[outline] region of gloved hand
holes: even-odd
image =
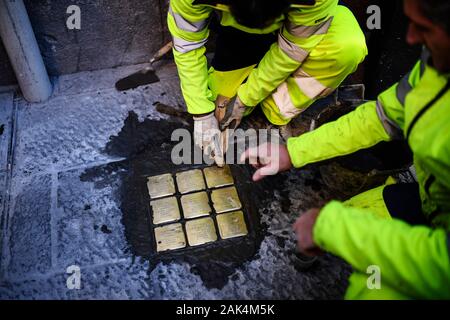
[[[218,126],[218,122],[214,114],[212,113],[202,116],[194,116],[194,142],[197,146],[203,150],[203,154],[214,160],[219,167],[223,167],[224,163],[223,147],[222,144],[221,133]]]
[[[227,128],[232,129],[236,129],[239,125],[243,117],[246,107],[241,101],[237,95],[229,100],[227,99],[222,102],[216,105],[216,111],[215,113],[216,117],[219,121],[220,126],[220,130],[224,130]]]

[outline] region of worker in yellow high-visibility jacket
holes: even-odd
[[[196,144],[205,150],[211,147],[211,129],[216,130],[220,127],[214,113],[218,97],[225,98],[225,103],[220,104],[225,110],[215,115],[221,120],[220,129],[237,126],[243,116],[249,114],[255,106],[260,105],[268,120],[275,125],[285,125],[316,100],[333,92],[350,73],[354,72],[367,53],[364,36],[354,16],[346,7],[338,5],[338,0],[170,0],[168,24],[174,43],[174,55],[188,112],[194,116],[194,137]],[[211,68],[207,69],[207,60],[205,56],[205,44],[209,35],[209,24],[213,16],[221,22],[217,32],[216,49]]]
[[[292,167],[301,168],[308,164],[352,153],[358,150],[370,147],[382,141],[405,139],[413,152],[417,183],[389,183],[356,196],[345,202],[332,201],[320,209],[312,209],[300,217],[294,225],[300,251],[306,254],[315,255],[321,250],[325,250],[343,258],[352,265],[354,272],[350,278],[350,285],[346,293],[347,299],[398,299],[411,298],[450,299],[450,89],[450,2],[446,0],[404,0],[405,13],[410,19],[407,39],[410,44],[423,44],[427,48],[413,69],[398,83],[379,95],[377,100],[365,103],[349,114],[298,137],[288,139],[287,146],[265,144],[256,149],[247,150],[243,157],[260,158],[265,165],[255,171],[254,180]],[[377,273],[378,283],[372,283],[368,277]]]

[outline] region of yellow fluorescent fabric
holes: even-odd
[[[382,141],[387,141],[391,139],[386,132],[377,115],[375,102],[369,102],[360,106],[354,111],[344,116],[333,122],[327,123],[313,131],[304,134],[298,137],[288,139],[287,146],[290,156],[295,167],[301,167],[307,164],[329,159],[342,155],[346,155],[354,152],[360,149],[370,147]]]
[[[423,226],[411,226],[399,220],[381,219],[371,214],[369,210],[347,207],[336,201],[332,201],[322,209],[314,228],[314,239],[316,243],[326,250],[341,257],[351,264],[356,272],[365,273],[369,266],[376,265],[381,271],[381,279],[382,283],[394,289],[402,295],[412,298],[450,299],[450,262],[447,241],[447,233],[442,229],[433,229]],[[350,293],[354,290],[350,288]]]
[[[295,166],[300,167],[306,164],[350,153],[377,143],[401,136],[406,139],[414,154],[414,160],[422,203],[422,210],[432,227],[412,226],[395,219],[388,219],[383,213],[381,187],[359,195],[344,203],[331,202],[322,209],[314,229],[314,238],[317,244],[326,250],[343,258],[353,266],[356,273],[352,276],[346,297],[354,299],[373,298],[415,298],[450,299],[449,230],[450,226],[450,109],[449,74],[441,74],[422,59],[405,78],[402,84],[396,84],[378,96],[378,100],[363,104],[354,111],[309,133],[288,140],[288,150]],[[382,290],[370,291],[364,287],[363,276],[370,265],[377,265],[381,271]]]
[[[278,43],[274,43],[259,64],[250,74],[246,83],[242,85],[238,92],[240,98],[248,106],[254,106],[269,97],[266,109],[271,106],[274,100],[270,95],[275,89],[303,64],[307,63],[311,56],[318,56],[314,52],[315,48],[327,35],[331,29],[336,30],[331,34],[336,34],[337,30],[342,29],[339,25],[347,24],[347,31],[350,27],[357,38],[352,44],[358,43],[358,47],[352,46],[355,53],[349,56],[347,52],[341,54],[335,52],[335,61],[350,62],[348,67],[340,70],[328,70],[331,77],[338,75],[331,84],[337,85],[352,71],[365,55],[365,47],[364,38],[358,33],[359,27],[351,13],[346,8],[337,6],[337,0],[318,0],[314,6],[293,6],[286,16],[280,17],[270,26],[264,30],[249,29],[239,25],[230,14],[227,7],[222,5],[194,5],[192,0],[170,0],[171,11],[168,15],[168,24],[175,43],[175,59],[179,70],[183,93],[189,112],[194,114],[205,113],[212,110],[212,95],[207,85],[208,73],[205,66],[205,61],[200,56],[204,53],[203,46],[208,36],[208,28],[203,28],[204,21],[208,20],[213,10],[218,10],[221,15],[221,25],[231,26],[246,32],[255,33],[267,33],[279,30],[280,34]],[[312,104],[311,91],[307,89],[309,96],[301,93],[293,97],[301,102],[300,109]],[[274,115],[274,119],[268,118],[273,122],[286,122],[281,113],[275,109],[264,113]],[[319,93],[313,95],[319,97],[330,93],[335,87],[328,87],[325,82],[323,90],[312,90]],[[324,74],[331,65],[311,66],[311,69],[320,70]],[[322,83],[313,71],[309,76],[318,80],[314,84]],[[334,55],[333,51],[322,52],[322,56]],[[349,38],[349,32],[340,37],[345,40]],[[341,41],[331,37],[328,42]],[[345,48],[347,42],[341,44],[341,48]],[[309,83],[301,80],[297,83]]]

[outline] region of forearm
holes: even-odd
[[[169,30],[173,38],[174,48],[173,52],[180,79],[182,92],[187,106],[188,112],[192,114],[203,114],[214,110],[214,105],[207,82],[208,77],[207,62],[205,55],[205,44],[209,36],[208,23],[212,8],[200,6],[193,6],[191,0],[171,0],[167,20]]]
[[[286,20],[283,27],[279,32],[277,43],[273,44],[259,64],[257,68],[252,71],[246,83],[241,86],[237,94],[246,106],[255,106],[267,97],[284,81],[294,72],[296,71],[307,58],[310,52],[321,42],[329,28],[337,4],[337,0],[324,0],[316,3],[316,5],[303,8],[301,10],[295,9],[291,10],[286,16]]]
[[[450,263],[446,231],[441,229],[433,230],[424,226],[411,226],[399,220],[390,220],[377,218],[367,210],[346,207],[338,202],[332,202],[323,208],[316,222],[314,229],[314,241],[322,248],[344,259],[352,265],[355,270],[365,274],[368,266],[377,265],[381,272],[381,280],[390,286],[410,296],[417,298],[450,298]]]
[[[387,141],[390,139],[377,115],[376,106],[376,102],[369,102],[360,106],[352,112],[339,118],[338,120],[325,124],[313,131],[304,134],[298,137],[288,138],[287,145],[288,151],[294,166],[298,168],[306,165],[312,163],[330,159],[336,157],[350,154],[358,150],[370,147],[382,141]]]
[[[207,61],[204,54],[205,48],[204,47],[185,53],[180,53],[174,50],[174,55],[177,66],[183,96],[186,103],[188,112],[192,114],[202,114],[212,112],[215,108],[211,91],[209,90],[207,80]]]
[[[252,70],[246,82],[242,84],[238,91],[238,95],[242,102],[247,106],[255,106],[267,97],[291,74],[300,66],[301,63],[287,56],[280,48],[278,44],[273,44],[270,49],[265,55],[258,65],[258,67]]]

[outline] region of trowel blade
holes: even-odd
[[[153,83],[161,81],[157,75],[156,76],[155,70],[151,69],[144,69],[130,75],[116,82],[115,86],[118,91],[123,91],[136,88],[136,87]]]

